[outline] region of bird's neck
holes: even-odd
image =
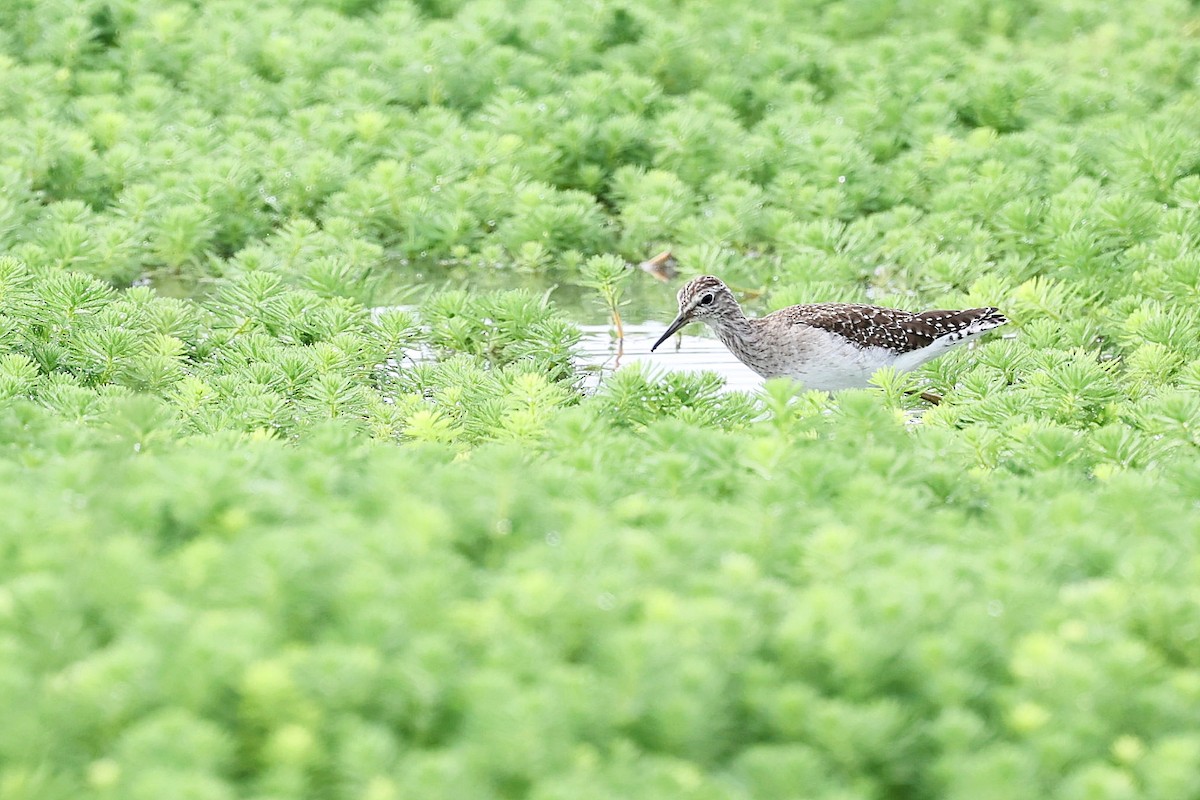
[[[716,336],[726,347],[736,354],[744,354],[757,348],[760,338],[757,324],[759,320],[749,318],[738,308],[735,313],[712,319],[708,321]]]

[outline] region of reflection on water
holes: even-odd
[[[582,335],[577,351],[577,364],[584,376],[583,390],[590,394],[600,387],[604,379],[617,370],[641,363],[657,374],[673,372],[714,372],[724,380],[722,391],[740,391],[756,393],[766,381],[736,359],[720,342],[713,338],[688,335],[674,337],[652,354],[649,349],[666,328],[664,324],[624,325],[625,337],[621,355],[610,325],[579,325]],[[426,344],[404,351],[399,357],[388,360],[382,369],[395,373],[413,364],[434,360],[436,356]],[[903,412],[908,425],[919,425],[928,406],[922,405]],[[377,313],[385,309],[373,309]]]
[[[420,298],[448,290],[465,289],[472,292],[500,291],[518,289],[546,295],[554,306],[569,319],[580,323],[597,324],[607,321],[610,316],[597,290],[579,284],[579,275],[553,271],[534,273],[500,269],[482,269],[465,265],[451,265],[429,262],[416,262],[402,265],[395,264],[382,276],[376,300],[380,303],[419,302]],[[630,280],[623,285],[622,316],[626,319],[656,319],[661,316],[669,320],[675,313],[677,283],[662,283],[635,269]]]
[[[585,389],[591,393],[615,369],[640,361],[657,371],[716,372],[725,380],[725,390],[756,391],[764,380],[742,364],[717,339],[685,334],[666,342],[653,354],[649,350],[676,312],[676,285],[651,279],[638,270],[623,287],[621,314],[625,321],[623,353],[618,361],[618,349],[611,324],[597,324],[610,318],[596,290],[573,283],[564,277],[551,274],[527,274],[501,270],[491,271],[441,265],[413,264],[395,273],[398,285],[419,286],[428,293],[469,286],[472,291],[520,288],[547,294],[557,309],[576,323],[583,334],[578,350],[578,364],[585,372]],[[630,319],[659,319],[663,322],[628,324]],[[692,326],[693,332],[703,326]]]
[[[740,362],[716,339],[687,335],[673,337],[652,354],[650,348],[666,327],[660,324],[625,325],[625,339],[622,352],[618,356],[618,345],[609,325],[579,325],[583,335],[577,348],[577,364],[584,374],[584,388],[589,394],[597,389],[605,378],[617,369],[641,362],[655,372],[715,372],[725,380],[724,391],[755,391],[763,385],[763,379]],[[437,356],[428,345],[421,343],[388,360],[382,368],[390,372],[396,372],[414,364],[432,361]],[[413,307],[394,306],[371,309],[374,315],[395,308],[415,312]]]
[[[579,284],[577,275],[565,275],[560,272],[531,273],[500,269],[479,269],[465,265],[453,266],[431,261],[406,262],[391,260],[386,268],[372,273],[363,279],[360,299],[373,306],[419,305],[423,298],[449,290],[465,289],[474,292],[522,289],[549,297],[554,306],[569,319],[584,323],[599,323],[608,319],[608,312],[596,290]],[[641,271],[636,270],[624,286],[621,311],[624,318],[641,319],[672,318],[676,309],[676,290],[680,281],[665,283],[653,279]],[[160,294],[171,297],[196,299],[208,296],[220,282],[218,278],[186,272],[160,270],[138,279],[133,285],[150,285]]]
[[[652,279],[637,269],[623,287],[622,316],[628,319],[662,319],[661,323],[625,324],[623,353],[618,360],[618,347],[609,324],[595,324],[609,318],[596,290],[573,283],[565,276],[550,273],[532,274],[435,262],[391,260],[387,269],[377,275],[374,314],[391,307],[418,312],[420,297],[451,289],[480,291],[522,288],[547,295],[564,316],[577,322],[583,334],[578,350],[578,363],[585,375],[585,390],[594,391],[612,370],[642,361],[653,371],[715,372],[725,380],[725,390],[756,391],[764,381],[739,361],[714,338],[685,334],[666,342],[653,354],[650,349],[676,311],[675,285]],[[195,297],[204,295],[208,279],[162,271],[145,280],[166,296]],[[436,358],[430,347],[420,345],[389,359],[386,368],[394,370]]]
[[[641,275],[627,284],[621,309],[623,318],[661,318],[662,322],[624,325],[625,337],[621,354],[610,324],[592,324],[608,316],[594,290],[571,283],[556,281],[547,275],[535,276],[495,270],[490,279],[480,282],[478,273],[472,273],[470,284],[475,289],[509,289],[518,286],[546,293],[567,317],[585,323],[577,325],[583,334],[577,350],[577,363],[584,375],[584,391],[594,392],[614,370],[641,362],[654,373],[713,371],[725,381],[723,391],[757,392],[765,381],[738,360],[715,338],[685,334],[671,339],[652,354],[650,349],[675,313],[674,288]],[[370,310],[373,315],[392,308],[419,313],[419,306],[411,303],[412,295],[468,286],[466,275],[447,269],[435,277],[422,271],[429,264],[416,264],[395,272],[391,281],[381,281],[383,295],[407,294],[410,303],[379,305]],[[206,285],[216,283],[216,279],[182,277],[171,273],[158,273],[134,284],[150,284],[161,294],[178,297],[203,296]],[[380,368],[391,373],[437,358],[432,348],[423,342],[389,359]],[[918,421],[923,410],[909,411],[910,421]]]
[[[654,370],[692,372],[710,371],[718,373],[725,381],[725,391],[756,391],[765,380],[738,361],[717,339],[687,335],[673,337],[652,354],[649,349],[665,329],[665,324],[644,324],[640,325],[626,325],[623,352],[618,360],[618,348],[610,326],[594,325],[581,325],[580,329],[584,335],[580,343],[580,365],[592,369],[594,377],[588,383],[588,390],[594,389],[604,377],[615,369],[642,362]]]
[[[609,324],[593,324],[609,318],[595,289],[580,286],[559,275],[518,273],[511,270],[486,270],[431,261],[408,262],[394,259],[378,277],[374,293],[381,304],[371,309],[374,314],[393,307],[417,313],[419,297],[450,289],[469,288],[474,291],[520,288],[546,294],[565,316],[578,322],[583,335],[578,350],[578,363],[585,375],[585,390],[594,391],[613,370],[639,362],[658,372],[715,372],[725,380],[725,391],[756,391],[764,380],[741,363],[715,338],[684,334],[674,337],[653,353],[649,351],[676,310],[675,286],[648,277],[637,269],[624,287],[621,315],[626,319],[662,319],[661,323],[625,324],[623,352],[618,360],[618,347]],[[199,297],[212,287],[213,279],[163,271],[142,280],[162,294],[175,297]],[[436,357],[429,346],[419,345],[388,360],[385,369],[397,370],[411,364],[429,361]]]

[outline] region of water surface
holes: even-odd
[[[640,362],[661,373],[713,371],[725,380],[725,390],[756,391],[764,380],[738,361],[718,340],[699,334],[706,329],[700,325],[690,326],[682,335],[673,337],[652,354],[650,348],[673,318],[676,310],[676,291],[682,280],[667,285],[637,271],[624,286],[624,301],[621,307],[625,337],[621,355],[607,313],[596,291],[547,274],[532,274],[503,270],[453,268],[429,262],[395,266],[379,280],[376,312],[392,307],[416,311],[419,298],[452,288],[480,291],[520,288],[547,295],[552,303],[583,332],[576,363],[586,373],[585,388],[593,392],[612,371]],[[146,281],[162,294],[177,297],[202,297],[212,288],[213,280],[165,272],[156,274]],[[435,357],[426,347],[419,347],[405,352],[390,364],[393,368]]]
[[[667,322],[626,325],[623,351],[619,357],[617,341],[612,334],[611,325],[579,325],[584,335],[579,346],[579,365],[591,369],[599,376],[588,381],[588,387],[593,388],[605,377],[615,370],[639,363],[661,372],[715,372],[725,380],[725,389],[729,391],[756,391],[765,381],[739,361],[716,338],[685,334],[673,337],[651,354],[650,348],[666,328]],[[702,330],[701,325],[689,330]]]

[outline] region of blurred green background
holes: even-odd
[[[0,6],[0,793],[4,800],[358,798],[1083,799],[1200,798],[1200,94],[1200,14],[1187,2],[691,2],[9,0]],[[592,391],[579,357],[580,323],[669,321],[675,289],[626,266],[670,247],[683,275],[720,274],[757,313],[797,302],[856,299],[915,308],[997,304],[1013,319],[1000,335],[869,390],[826,396],[772,381],[758,395],[724,391],[720,376],[621,368]],[[947,402],[929,409],[906,388],[935,389]]]

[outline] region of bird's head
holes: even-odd
[[[742,312],[734,296],[727,286],[718,278],[705,275],[691,280],[680,289],[677,296],[679,309],[676,317],[665,332],[651,348],[652,352],[673,334],[691,322],[705,322],[711,325],[718,324],[723,320],[740,316]]]

